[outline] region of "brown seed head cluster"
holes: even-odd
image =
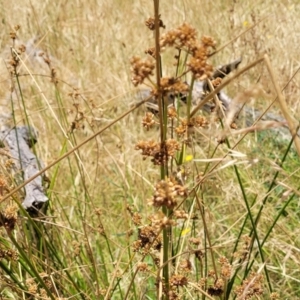
[[[166,216],[160,211],[150,217],[151,223],[154,229],[158,232],[162,229],[168,227],[173,226],[176,224],[174,220],[171,219]]]
[[[160,83],[161,88],[164,92],[168,91],[166,92],[172,91],[175,95],[176,96],[178,94],[184,94],[188,92],[189,90],[189,86],[185,83],[180,80],[173,77],[162,77]]]
[[[186,23],[183,23],[182,25],[174,29],[169,30],[166,34],[162,35],[161,39],[160,40],[160,44],[161,48],[173,46],[180,48],[185,48],[189,49],[196,39],[196,37],[197,33],[195,28],[194,28],[190,25]]]
[[[143,83],[146,78],[148,78],[153,75],[153,71],[155,68],[154,60],[150,59],[143,60],[139,57],[134,56],[130,61],[131,65],[131,71],[133,75],[131,80],[134,85],[134,86],[138,86],[138,85]]]
[[[179,266],[182,271],[186,273],[190,273],[192,270],[192,265],[190,261],[191,260],[185,259],[181,261]]]
[[[177,200],[178,196],[185,196],[187,195],[187,191],[185,187],[177,183],[176,181],[169,178],[164,179],[166,180],[162,180],[157,183],[156,186],[155,190],[154,195],[148,202],[149,204],[154,206],[157,207],[165,206],[170,209],[173,209],[177,204]]]
[[[143,250],[147,251],[151,248],[155,250],[159,250],[161,247],[162,242],[161,241],[161,237],[153,226],[149,225],[147,225],[140,228],[139,227],[138,236],[138,240],[133,243],[133,247],[134,251],[139,251]]]
[[[168,293],[168,299],[171,300],[175,300],[180,299],[180,298],[179,294],[177,290],[169,290]]]
[[[139,262],[137,265],[137,269],[141,272],[147,272],[149,271],[148,264],[144,262]]]
[[[169,158],[174,156],[176,152],[176,151],[180,150],[180,143],[173,139],[170,139],[165,141],[166,142],[162,145],[152,140],[148,141],[141,141],[136,144],[135,149],[136,150],[142,150],[142,154],[145,160],[147,156],[148,156],[152,157],[151,161],[156,165],[161,165],[167,162]]]
[[[218,278],[215,282],[213,286],[209,287],[207,291],[209,295],[214,296],[221,296],[223,294],[224,290],[224,280],[222,278]]]
[[[214,88],[218,87],[222,82],[222,79],[219,77],[215,78],[213,81],[212,79],[212,84]]]
[[[197,128],[201,127],[205,127],[208,125],[208,121],[207,120],[204,116],[199,115],[191,118],[188,123],[187,119],[185,119],[185,118],[181,120],[181,124],[177,127],[176,126],[175,131],[178,136],[182,136],[187,132],[188,128],[191,129],[193,128],[191,127],[197,127]]]
[[[156,58],[156,54],[155,49],[156,48],[153,47],[149,48],[145,50],[145,54],[148,54],[154,58]]]
[[[17,38],[17,31],[21,28],[20,25],[17,25],[13,28],[15,29],[11,31],[10,33],[10,37],[13,41],[14,40]]]
[[[231,275],[231,272],[232,268],[227,258],[226,257],[222,257],[219,260],[220,265],[221,263],[221,276],[225,279],[230,279]]]
[[[10,249],[6,250],[4,249],[0,249],[0,259],[4,258],[10,261],[17,261],[19,257],[18,252],[17,252],[14,250]]]
[[[207,61],[210,53],[210,49],[215,47],[215,41],[211,37],[207,36],[202,36],[200,43],[197,39],[197,33],[195,29],[190,24],[184,23],[176,29],[169,30],[166,34],[161,37],[160,41],[160,45],[162,49],[168,46],[173,46],[177,48],[186,50],[187,52],[191,54],[191,57],[187,64],[190,69],[190,71],[194,74],[195,78],[202,80],[211,77],[212,72],[213,68]]]
[[[173,216],[177,219],[182,219],[187,220],[188,218],[188,213],[186,211],[182,210],[175,210],[173,214]]]
[[[199,238],[193,237],[192,236],[189,240],[190,243],[196,246],[199,246],[201,243],[201,239]]]
[[[174,275],[170,278],[170,287],[172,288],[176,288],[180,287],[185,286],[188,284],[188,280],[185,276],[178,274]]]
[[[249,235],[244,235],[242,238],[243,242],[244,241],[243,245],[241,249],[234,253],[235,258],[236,257],[242,262],[246,260],[249,253],[249,248],[251,245],[251,237],[247,236]]]
[[[273,300],[279,300],[279,298],[280,298],[278,293],[274,292],[270,294],[270,299]]]
[[[28,293],[33,294],[31,295],[36,295],[38,291],[38,286],[33,278],[29,278],[27,279],[26,280],[26,284],[28,289]]]
[[[213,70],[213,66],[207,62],[210,52],[209,47],[206,46],[202,44],[195,44],[194,49],[192,49],[192,55],[188,63],[187,64],[189,67],[191,71],[197,79],[202,80],[211,77],[212,72]]]
[[[154,114],[150,112],[147,112],[144,117],[143,116],[142,123],[143,127],[145,127],[147,131],[154,126],[155,122],[154,118]]]
[[[151,17],[149,18],[145,21],[145,25],[151,30],[155,30],[155,19]],[[160,15],[158,16],[159,18],[159,27],[165,28],[166,27],[160,17]]]
[[[8,188],[7,180],[6,180],[5,176],[1,175],[0,176],[0,196],[3,196],[4,194],[4,193]]]
[[[74,257],[78,257],[80,253],[81,249],[81,244],[78,242],[74,240],[73,242],[72,240],[72,244],[73,252]]]
[[[4,212],[0,212],[0,226],[4,226],[7,230],[12,231],[14,228],[18,218],[18,208],[17,204],[13,203],[15,204],[9,205],[5,208]]]
[[[177,112],[175,107],[173,106],[169,106],[171,107],[168,107],[167,115],[169,119],[176,119],[177,117]]]
[[[202,36],[201,41],[201,42],[203,46],[204,47],[209,48],[207,47],[215,48],[216,42],[211,38],[213,37],[207,36]]]
[[[139,213],[134,211],[134,208],[128,205],[127,208],[127,210],[129,213],[135,226],[140,226],[142,222],[142,218],[140,214]]]
[[[242,285],[236,288],[235,291],[238,297],[238,300],[247,300],[252,298],[253,297],[259,298],[263,293],[262,283],[263,281],[263,277],[261,274],[251,273],[249,277],[243,281]]]

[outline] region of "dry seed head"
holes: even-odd
[[[161,77],[160,85],[163,91],[170,91],[176,94],[175,95],[175,96],[178,94],[184,94],[188,92],[189,88],[189,86],[185,83],[180,80],[181,79],[176,79],[173,77],[163,77],[162,79]]]
[[[208,36],[204,36],[206,35],[202,36],[201,41],[204,47],[208,48],[209,47],[215,48],[216,43],[213,39],[212,37]]]
[[[38,290],[38,286],[35,282],[33,278],[28,278],[30,279],[26,279],[26,284],[28,288],[28,292],[31,294],[36,295],[36,294]]]
[[[222,82],[222,79],[219,77],[215,78],[213,81],[212,79],[212,84],[214,88],[218,87]]]
[[[154,115],[153,113],[149,112],[147,112],[144,117],[143,116],[142,123],[143,127],[145,127],[147,131],[155,124]]]
[[[18,252],[14,251],[16,250],[8,249],[9,250],[0,249],[0,258],[5,258],[5,259],[13,261],[17,261],[19,257]]]
[[[188,218],[188,213],[183,210],[175,210],[173,214],[176,219],[182,219],[187,220]]]
[[[176,126],[175,131],[178,136],[182,136],[186,133],[187,129],[187,121],[186,119],[182,119],[181,122],[181,123],[177,128]]]
[[[15,203],[11,205],[8,205],[5,209],[3,213],[0,213],[0,225],[4,226],[8,231],[12,231],[14,229],[16,222],[18,218],[18,207]]]
[[[241,286],[235,288],[235,292],[237,295],[239,300],[247,300],[252,298],[253,297],[258,297],[262,295],[263,294],[263,290],[262,286],[263,278],[261,274],[251,273],[249,277],[250,278],[245,279],[242,284]]]
[[[197,34],[196,29],[187,23],[183,23],[183,24],[176,28],[169,31],[161,37],[160,41],[160,45],[161,47],[174,46],[181,48],[185,47],[186,48],[190,48],[190,45],[196,40],[196,36]]]
[[[15,220],[17,219],[19,207],[17,207],[19,206],[15,203],[12,204],[7,206],[5,209],[3,214],[5,218],[9,220],[10,219],[15,219]]]
[[[214,296],[221,296],[223,294],[224,290],[222,289],[216,288],[213,286],[214,287],[209,287],[207,292],[208,292],[209,295]]]
[[[153,75],[153,70],[155,69],[155,65],[154,60],[150,59],[143,60],[140,58],[135,56],[130,60],[131,66],[131,71],[133,75],[131,80],[134,85],[135,86],[136,86],[143,83],[146,78],[148,78]]]
[[[179,296],[178,292],[174,290],[169,290],[168,293],[168,299],[171,300],[175,300],[180,299]]]
[[[1,196],[5,193],[3,192],[8,189],[8,185],[5,177],[6,176],[0,175],[0,194]]]
[[[274,292],[270,294],[270,299],[273,300],[279,300],[279,298],[280,298],[278,293]]]
[[[177,287],[175,288],[182,286],[186,286],[188,283],[188,281],[186,277],[182,275],[178,274],[177,275],[173,275],[170,279],[170,285],[172,288]]]
[[[147,156],[148,156],[152,157],[151,161],[156,165],[161,165],[165,163],[170,157],[174,156],[176,151],[180,150],[180,146],[178,142],[177,141],[173,139],[168,139],[170,140],[166,140],[164,145],[162,145],[152,140],[148,141],[142,141],[138,142],[135,146],[135,150],[142,150],[142,154],[145,160]]]
[[[173,106],[169,107],[168,110],[167,115],[169,119],[173,119],[177,118],[177,112],[175,107]]]
[[[180,146],[179,142],[174,139],[170,139],[166,140],[167,155],[170,156],[174,156],[176,152],[180,150]]]
[[[186,259],[181,261],[179,266],[182,271],[188,273],[192,271],[192,265],[190,261],[191,260]]]
[[[144,262],[139,262],[137,265],[137,267],[138,271],[143,272],[147,272],[149,271],[148,266],[148,264]]]
[[[156,250],[159,250],[161,247],[161,236],[157,236],[157,231],[154,226],[147,225],[139,229],[138,234],[138,239],[139,240],[134,243],[134,250],[137,251],[141,249],[146,249],[147,251],[151,247]]]
[[[249,248],[251,244],[251,239],[248,235],[244,235],[242,238],[242,239],[244,242],[244,243],[241,250],[240,248],[237,252],[234,253],[234,257],[235,257],[241,260],[241,261],[245,261],[249,253]]]
[[[193,237],[189,239],[189,242],[192,244],[197,246],[201,244],[201,240],[202,239]]]
[[[191,57],[188,63],[187,64],[189,67],[191,72],[194,74],[195,78],[200,79],[198,80],[203,80],[210,77],[212,73],[213,69],[212,65],[208,64],[206,61],[206,59],[201,59],[198,57]]]
[[[155,49],[156,48],[153,47],[149,48],[145,50],[145,54],[148,54],[154,58],[156,57],[156,54]]]
[[[73,253],[75,257],[79,256],[81,248],[81,247],[80,243],[76,241],[72,241]]]
[[[201,288],[205,287],[207,280],[208,279],[204,277],[200,279],[198,283],[198,284],[200,287]]]
[[[208,273],[208,277],[210,277],[215,278],[216,276],[216,274],[214,270],[210,270]]]
[[[142,222],[142,218],[140,214],[136,212],[135,213],[134,212],[132,216],[132,220],[134,224],[134,225],[139,226],[140,226]]]
[[[161,229],[172,226],[176,224],[175,221],[174,221],[170,219],[166,216],[160,211],[159,212],[155,214],[150,217],[151,224],[157,233],[158,232],[161,230]]]
[[[198,115],[196,116],[192,118],[191,118],[190,122],[192,126],[199,127],[206,127],[208,125],[208,121],[207,120],[204,116]]]
[[[151,17],[149,18],[145,21],[145,25],[151,30],[155,30],[155,19]],[[166,27],[163,23],[163,22],[160,17],[161,15],[158,16],[159,20],[159,27],[165,28]]]
[[[166,180],[162,180],[157,183],[156,186],[155,190],[154,195],[148,202],[149,204],[154,206],[157,207],[165,206],[171,209],[175,207],[177,204],[177,197],[179,196],[183,196],[187,195],[187,193],[186,188],[169,178],[164,179]]]
[[[199,249],[200,250],[195,250],[194,252],[197,259],[200,260],[204,257],[204,253]]]

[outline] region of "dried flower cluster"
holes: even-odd
[[[185,286],[187,285],[188,281],[186,277],[182,275],[178,274],[174,275],[170,278],[170,284],[171,288],[175,288]]]
[[[143,60],[139,57],[134,56],[130,61],[131,65],[131,70],[133,74],[132,79],[132,83],[136,86],[143,83],[146,78],[148,78],[153,75],[153,71],[155,67],[154,60],[150,59]]]
[[[173,46],[177,48],[186,50],[187,52],[191,54],[191,57],[187,64],[190,69],[190,71],[194,74],[195,78],[202,80],[210,77],[212,73],[213,69],[211,65],[207,62],[210,52],[210,48],[214,48],[215,44],[214,40],[208,36],[203,36],[200,43],[197,39],[197,33],[195,29],[190,25],[184,22],[182,25],[175,29],[169,31],[161,37],[160,44],[161,48]]]
[[[178,142],[174,139],[170,139],[165,141],[166,142],[162,145],[152,140],[148,141],[141,141],[136,144],[135,149],[138,150],[142,150],[142,154],[145,160],[147,156],[148,156],[152,157],[151,161],[156,165],[161,165],[168,161],[169,158],[174,156],[176,152],[176,151],[180,150],[180,146]]]
[[[135,226],[140,226],[142,223],[142,219],[141,215],[137,212],[134,211],[134,208],[128,205],[127,207],[127,211],[128,211]]]
[[[141,272],[147,272],[149,271],[148,264],[144,262],[139,262],[137,266],[137,269]]]
[[[181,120],[181,124],[177,127],[176,126],[175,131],[178,136],[182,136],[186,133],[188,129],[192,129],[192,127],[205,127],[208,125],[208,121],[207,120],[204,116],[199,115],[191,118],[188,123],[187,119],[185,119],[185,118]]]
[[[188,218],[188,213],[186,211],[182,210],[175,210],[173,214],[175,218],[180,219],[182,219],[187,220]]]
[[[231,275],[232,266],[230,264],[227,258],[226,257],[222,257],[219,260],[220,265],[221,263],[221,274],[222,278],[227,279],[227,280],[230,279]]]
[[[192,47],[196,39],[197,33],[195,28],[194,28],[190,25],[186,23],[183,23],[183,24],[176,28],[170,30],[163,35],[160,40],[160,47],[162,48],[167,47],[174,46],[178,48],[186,48],[188,49]]]
[[[175,107],[173,106],[169,106],[171,107],[168,107],[167,115],[169,119],[172,119],[170,120],[177,118],[177,112]]]
[[[143,116],[142,123],[143,127],[147,129],[147,131],[152,127],[153,127],[156,122],[155,122],[154,118],[154,114],[150,112],[147,112],[144,117]]]
[[[3,196],[5,191],[9,188],[8,187],[7,181],[4,175],[1,174],[0,177],[0,196]]]
[[[241,237],[244,242],[241,249],[238,251],[234,253],[235,258],[236,257],[242,262],[246,260],[249,253],[249,249],[251,245],[251,237],[247,236],[249,235],[245,235]]]
[[[17,261],[19,257],[18,251],[17,253],[15,250],[10,249],[6,250],[4,249],[0,249],[0,259],[4,258],[10,261]]]
[[[212,46],[213,48],[215,43],[211,37],[205,36],[201,38],[201,43],[199,44],[196,42],[192,48],[191,50],[192,54],[191,58],[187,64],[190,68],[191,71],[197,79],[203,80],[207,78],[212,77],[211,76],[213,69],[212,65],[207,62],[210,53],[210,49]]]
[[[155,30],[155,19],[151,17],[149,18],[145,21],[145,25],[151,30]],[[165,26],[159,15],[158,17],[159,17],[158,23],[159,27],[165,28]]]
[[[156,207],[160,207],[164,206],[170,209],[173,209],[177,204],[177,198],[180,196],[185,196],[187,195],[187,191],[185,187],[179,184],[174,180],[169,178],[164,179],[166,180],[162,180],[157,183],[155,189],[154,195],[148,202],[149,204],[154,206]]]
[[[155,250],[159,250],[161,247],[162,242],[161,241],[161,237],[158,232],[154,227],[150,225],[147,225],[140,228],[139,227],[138,234],[138,240],[137,240],[133,243],[133,247],[134,251],[149,251],[150,249],[151,248]]]
[[[262,283],[263,281],[263,277],[261,274],[251,273],[249,277],[243,281],[242,285],[236,288],[235,291],[238,297],[238,300],[247,300],[253,298],[251,297],[255,297],[259,298],[263,293]]]
[[[214,88],[218,87],[222,82],[222,78],[218,77],[216,78],[215,79],[211,81]]]
[[[207,291],[211,296],[219,296],[223,294],[224,290],[224,280],[221,278],[219,278],[215,280],[214,285],[209,287]]]
[[[182,271],[182,272],[189,273],[192,271],[192,265],[190,260],[189,259],[185,259],[181,261],[179,267]]]
[[[188,84],[183,82],[179,79],[177,79],[173,77],[162,77],[160,83],[161,89],[165,92],[170,91],[175,94],[173,95],[175,96],[178,94],[184,94],[188,92],[189,88]]]
[[[171,219],[166,216],[160,211],[158,211],[158,212],[150,217],[151,223],[155,231],[159,232],[161,229],[172,226],[176,224],[174,220]]]
[[[8,231],[12,231],[14,228],[18,218],[18,208],[17,204],[13,203],[15,204],[9,205],[5,208],[4,212],[0,212],[0,226],[4,226]]]

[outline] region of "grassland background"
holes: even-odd
[[[30,41],[34,41],[34,47],[49,55],[59,81],[57,90],[50,81],[50,70],[41,59],[23,56],[26,67],[20,64],[20,74],[32,73],[36,82],[28,75],[21,76],[20,80],[26,108],[31,124],[39,130],[40,135],[36,150],[46,165],[70,148],[62,129],[67,133],[76,116],[74,104],[78,105],[85,118],[69,140],[74,146],[129,108],[134,102],[134,90],[131,80],[129,60],[134,55],[144,55],[144,50],[153,45],[153,34],[144,25],[145,20],[153,15],[153,1],[122,0],[102,1],[46,1],[27,0],[16,3],[1,0],[0,5],[1,30],[0,35],[1,62],[0,75],[1,86],[0,98],[3,111],[10,111],[11,79],[8,69],[11,41],[9,34],[15,25],[20,25],[17,42],[30,48]],[[143,216],[145,221],[152,212],[146,202],[153,192],[153,186],[158,179],[158,171],[134,149],[135,142],[147,136],[141,125],[141,114],[135,113],[125,118],[79,150],[80,163],[74,155],[58,164],[48,172],[49,179],[54,178],[48,191],[50,202],[49,214],[56,225],[51,228],[52,239],[59,239],[60,247],[59,252],[65,253],[64,259],[74,278],[86,276],[86,299],[97,299],[96,286],[108,288],[102,285],[103,259],[107,255],[104,249],[96,271],[85,262],[98,261],[99,249],[105,248],[105,241],[101,235],[102,225],[112,246],[112,259],[106,268],[113,270],[116,261],[121,271],[130,263],[125,254],[130,240],[126,234],[132,227],[130,218],[126,212],[127,203],[132,204]],[[300,1],[202,1],[190,0],[174,1],[168,0],[160,2],[160,14],[168,30],[187,21],[198,30],[199,36],[203,34],[212,36],[217,41],[217,48],[234,38],[261,19],[266,18],[250,31],[235,40],[211,59],[215,66],[243,56],[243,66],[267,52],[275,70],[280,88],[286,84],[299,67],[300,15]],[[264,209],[258,232],[264,233],[287,197],[295,191],[296,195],[287,210],[286,217],[280,219],[268,240],[265,249],[275,291],[281,294],[281,299],[300,299],[300,273],[299,269],[300,257],[299,223],[300,211],[298,202],[299,176],[299,161],[296,154],[291,151],[286,169],[281,169],[277,185]],[[214,232],[213,240],[222,255],[229,256],[245,211],[240,189],[231,169],[217,174],[207,183],[205,192],[208,205],[210,231]],[[257,159],[260,163],[243,170],[242,175],[248,195],[259,203],[266,194],[267,188],[277,168],[276,162],[282,157],[286,144],[269,131],[259,135],[252,134],[236,149],[251,159]],[[226,90],[232,96],[259,81],[269,96],[254,100],[248,105],[263,110],[276,95],[265,67],[258,65],[232,83]],[[296,75],[284,92],[291,114],[298,120],[299,111],[299,75]],[[17,124],[25,124],[24,108],[13,94]],[[197,158],[206,158],[208,145],[217,144],[213,138],[198,149]],[[74,259],[74,241],[80,244],[85,258]],[[164,74],[175,72],[171,65],[164,65]],[[128,283],[126,276],[121,285],[125,290]],[[281,114],[276,104],[271,112]],[[224,147],[218,150],[220,156],[228,150]],[[97,212],[98,208],[102,211],[101,224]],[[6,291],[3,295],[17,298]],[[147,285],[147,281],[141,280],[141,286]],[[151,136],[156,137],[158,133],[152,132]],[[79,94],[74,96],[74,87]],[[258,260],[257,269],[261,266]]]

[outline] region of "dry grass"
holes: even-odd
[[[36,150],[42,160],[48,165],[127,110],[135,103],[134,95],[136,88],[131,84],[130,60],[134,55],[143,56],[145,49],[154,45],[153,33],[144,26],[144,21],[153,15],[153,2],[144,0],[84,1],[31,1],[20,2],[15,10],[5,0],[0,6],[2,29],[0,36],[1,58],[0,79],[1,83],[0,102],[4,110],[10,112],[13,99],[17,124],[24,124],[28,115],[30,124],[39,129],[40,135]],[[158,131],[147,132],[141,127],[142,115],[135,111],[79,149],[76,155],[71,155],[49,170],[48,175],[52,181],[48,192],[50,203],[46,228],[49,240],[57,249],[58,255],[87,299],[97,299],[109,289],[115,288],[115,299],[123,299],[128,291],[130,299],[155,299],[155,274],[138,275],[132,290],[128,290],[135,270],[140,260],[132,251],[132,244],[137,237],[132,215],[126,210],[129,204],[141,217],[144,226],[155,209],[146,205],[159,178],[159,170],[148,160],[144,161],[139,152],[133,149],[140,139],[158,138]],[[216,260],[223,256],[231,259],[236,241],[243,239],[237,236],[245,225],[243,234],[250,234],[252,229],[249,218],[243,223],[248,214],[242,192],[247,194],[253,217],[258,214],[275,174],[278,169],[279,174],[266,202],[256,229],[261,240],[271,227],[272,231],[263,248],[264,264],[258,254],[252,269],[264,276],[263,267],[267,266],[272,285],[272,291],[279,293],[281,299],[300,299],[299,278],[300,251],[299,230],[299,160],[294,150],[290,151],[284,169],[277,166],[289,143],[273,138],[270,131],[260,134],[250,134],[234,149],[239,167],[240,182],[233,164],[221,170],[222,163],[203,185],[199,194],[205,204],[206,221]],[[187,22],[197,29],[199,36],[203,34],[213,36],[217,43],[217,49],[231,41],[226,47],[210,59],[215,66],[243,56],[243,67],[267,53],[275,71],[278,86],[282,89],[299,69],[298,46],[300,27],[299,19],[300,5],[295,1],[231,1],[217,0],[212,2],[191,0],[173,1],[169,0],[160,2],[160,13],[167,30]],[[232,82],[226,89],[231,97],[258,83],[266,94],[246,104],[264,111],[277,95],[265,64],[258,64]],[[217,146],[217,129],[203,131],[204,136],[186,154],[193,154],[195,161],[186,162],[185,167],[195,179],[209,164],[200,160],[208,159],[216,147],[215,159],[228,155],[228,147],[224,145]],[[52,282],[52,291],[56,298],[81,299],[59,264],[45,263],[44,270],[39,264],[38,273],[47,270]],[[25,43],[28,52],[22,54],[19,66],[19,76],[25,107],[22,103],[20,93],[11,93],[11,77],[8,71],[12,42],[9,34],[17,24],[21,25],[15,47]],[[204,248],[204,234],[202,222],[191,219],[184,223],[174,229],[175,236],[182,234],[183,241],[178,243],[179,254],[188,251],[188,237],[193,236],[200,237]],[[289,111],[296,120],[299,113],[299,74],[296,74],[284,91]],[[29,295],[24,293],[10,281],[2,291],[3,299],[29,299]],[[181,293],[188,299],[204,299],[204,293],[197,293],[192,281]],[[174,75],[171,52],[163,57],[163,73]],[[292,199],[274,228],[270,226],[291,195]],[[192,197],[183,206],[187,210],[192,206],[200,219],[200,211]],[[269,286],[264,278],[262,299],[270,299]],[[15,274],[22,283],[29,277],[25,271]],[[26,228],[16,228],[15,239],[21,239]],[[30,49],[38,49],[44,56],[30,56]],[[51,82],[51,67],[56,71],[57,84]],[[30,237],[24,238],[24,249],[30,249]],[[271,107],[272,112],[280,114],[280,107],[276,104]],[[232,147],[239,139],[233,135],[229,140]],[[234,285],[242,284],[243,276],[239,274]],[[48,55],[51,62],[50,68],[42,59]],[[231,152],[229,162],[235,157]],[[227,299],[234,299],[234,292]],[[123,280],[117,281],[119,274]],[[189,255],[181,255],[187,259]]]

